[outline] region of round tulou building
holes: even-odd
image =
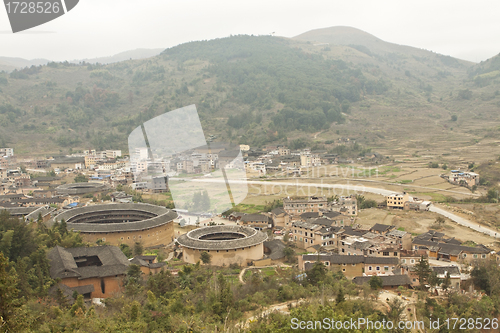
[[[61,185],[56,188],[56,193],[59,195],[80,195],[84,194],[104,191],[109,190],[109,186],[103,183],[97,182],[82,182],[78,183],[74,183],[66,184]]]
[[[218,266],[236,264],[244,266],[255,260],[262,259],[264,254],[264,247],[263,243],[267,240],[267,234],[249,227],[232,225],[230,226],[222,225],[224,226],[213,226],[196,229],[189,232],[178,237],[177,242],[182,246],[183,252],[183,261],[194,264],[200,260],[201,253],[206,252],[211,255],[211,264]]]
[[[95,205],[71,209],[60,214],[51,219],[48,223],[51,225],[64,219],[66,221],[68,230],[79,231],[81,236],[85,241],[95,243],[100,239],[112,245],[118,245],[123,243],[132,246],[136,242],[140,242],[146,247],[165,245],[170,244],[174,239],[174,229],[173,220],[177,215],[175,212],[164,207],[147,204],[131,203],[116,203],[112,204]]]

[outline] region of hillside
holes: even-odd
[[[330,149],[339,137],[355,138],[361,146],[396,156],[425,153],[439,159],[448,157],[482,159],[485,150],[476,145],[489,145],[490,154],[498,154],[500,97],[495,89],[498,77],[485,86],[478,85],[471,73],[478,68],[474,64],[422,50],[388,43],[355,29],[341,27],[309,32],[291,39],[266,36],[236,36],[213,40],[187,43],[166,50],[160,55],[148,59],[123,61],[107,65],[84,65],[57,63],[0,74],[0,121],[5,125],[0,128],[0,145],[14,146],[17,154],[65,152],[91,147],[101,149],[114,147],[126,150],[127,136],[135,127],[161,113],[190,104],[197,105],[206,135],[213,134],[220,140],[260,146],[271,143],[288,143],[292,148],[307,145]],[[330,44],[317,46],[312,40]]]

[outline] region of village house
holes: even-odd
[[[277,227],[289,229],[291,226],[290,215],[286,213],[286,211],[282,208],[274,208],[270,213],[271,218],[273,222],[274,227]]]
[[[409,288],[411,287],[411,282],[410,278],[406,275],[391,275],[387,276],[380,276],[382,283],[382,288],[385,290],[395,290],[400,287]],[[353,283],[360,285],[366,284],[370,282],[371,277],[365,276],[358,276],[353,279]]]
[[[319,197],[314,196],[306,198],[287,198],[283,199],[283,207],[286,212],[291,215],[299,215],[305,212],[318,212],[322,209],[327,207],[327,201],[326,197]]]
[[[145,279],[151,274],[156,274],[161,271],[166,269],[166,262],[157,262],[157,256],[147,256],[141,255],[137,256],[130,260],[130,264],[134,264],[139,266],[141,271],[143,274],[143,278]]]
[[[391,195],[387,196],[386,200],[388,209],[389,208],[396,209],[404,209],[404,207],[405,203],[411,200],[411,198],[409,194],[405,192],[402,193],[404,194],[395,193]]]
[[[268,216],[261,214],[245,214],[240,218],[239,223],[241,225],[251,227],[257,230],[261,230],[265,229],[272,228],[272,221]]]
[[[50,262],[50,274],[52,279],[60,279],[61,283],[72,289],[77,290],[87,298],[105,298],[113,296],[122,290],[123,284],[123,280],[126,275],[130,262],[118,247],[113,246],[80,247],[66,249],[57,245],[49,251],[47,255]]]
[[[353,216],[357,216],[358,212],[357,205],[357,200],[354,194],[349,196],[341,196],[338,200],[338,201],[331,202],[328,206],[329,210],[341,213],[341,214],[346,215]]]
[[[351,255],[351,256],[335,254],[306,254],[298,257],[298,266],[300,270],[309,270],[316,261],[320,261],[330,270],[342,272],[346,277],[351,279],[357,276],[384,275],[393,275],[395,270],[397,272],[398,258],[389,258],[367,257],[360,255]]]
[[[337,243],[338,235],[343,229],[340,227],[332,226],[332,221],[325,219],[316,219],[309,222],[297,221],[292,222],[292,228],[290,231],[290,240],[292,241],[300,248],[306,249],[315,246],[321,246],[327,249],[337,249]]]
[[[462,275],[458,266],[432,266],[431,268],[436,275],[438,279],[444,280],[449,273],[449,275],[450,281],[452,290],[453,289],[458,290],[460,289],[460,284],[462,279]]]
[[[449,182],[453,184],[462,185],[466,185],[464,186],[471,187],[477,185],[479,185],[479,174],[472,172],[465,172],[458,170],[451,170],[451,174],[448,177]]]
[[[495,256],[494,251],[483,245],[479,245],[475,247],[461,245],[459,241],[453,238],[445,238],[444,234],[433,231],[428,232],[414,238],[412,242],[413,249],[416,250],[421,249],[426,251],[427,256],[431,259],[456,262],[458,261],[466,263],[473,263],[479,260],[486,260]]]

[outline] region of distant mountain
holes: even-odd
[[[122,61],[138,59],[142,59],[146,58],[153,57],[160,54],[164,50],[163,48],[153,49],[147,49],[142,48],[138,49],[132,50],[122,52],[112,56],[106,57],[101,57],[89,59],[75,60],[71,62],[78,63],[84,61],[88,63],[93,63],[93,64],[97,63],[106,64],[114,63]]]
[[[0,56],[0,71],[7,71],[9,72],[17,68],[31,67],[33,65],[37,66],[39,65],[43,65],[47,64],[50,60],[44,59],[37,59],[27,60],[22,58],[12,57],[4,57]]]
[[[87,59],[74,60],[70,63],[77,63],[84,62],[93,64],[97,63],[104,64],[109,64],[129,60],[149,58],[160,54],[164,50],[163,48],[153,49],[145,49],[138,49],[121,52],[112,56]],[[14,57],[0,57],[0,71],[10,72],[16,69],[34,66],[45,65],[53,60],[46,59],[34,59],[30,60]]]
[[[467,146],[472,142],[487,146],[500,140],[500,94],[498,90],[497,56],[479,65],[417,48],[389,43],[357,29],[345,27],[335,27],[308,32],[293,38],[242,35],[205,41],[190,42],[164,50],[161,54],[146,59],[128,60],[135,57],[146,57],[162,50],[135,50],[112,57],[87,60],[101,64],[51,63],[40,68],[26,68],[13,73],[0,73],[0,145],[14,146],[17,153],[40,153],[76,150],[91,147],[98,149],[116,148],[127,149],[127,137],[133,129],[156,116],[183,106],[196,104],[206,135],[217,135],[218,140],[255,146],[284,143],[293,149],[308,146],[326,150],[334,149],[341,138],[356,138],[357,155],[372,147],[383,154],[409,156],[433,149],[443,156],[450,156],[450,149]],[[110,64],[103,63],[119,60],[118,56],[125,60]]]
[[[386,56],[392,53],[397,54],[402,54],[420,57],[432,55],[442,57],[446,57],[433,52],[409,46],[390,43],[382,40],[366,32],[352,27],[341,26],[332,27],[312,30],[294,37],[292,39],[320,43],[327,43],[333,45],[339,45],[350,46],[359,49],[361,52],[370,53]],[[469,62],[456,59],[461,63],[468,64]]]

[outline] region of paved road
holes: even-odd
[[[500,238],[500,231],[494,229],[479,225],[459,216],[456,215],[444,209],[438,207],[432,204],[429,211],[435,212],[448,218],[459,224],[470,228],[474,230],[485,234],[495,238]]]
[[[292,195],[302,195],[306,196],[317,195],[321,193],[318,189],[319,188],[332,190],[332,193],[327,193],[330,195],[343,195],[347,194],[346,191],[351,192],[366,192],[386,196],[394,193],[394,191],[361,185],[337,184],[313,183],[301,183],[297,180],[293,182],[263,181],[239,180],[231,180],[230,183],[241,184],[270,186],[274,191],[278,190],[286,195],[288,190],[293,189]],[[500,230],[497,230],[479,225],[439,207],[431,204],[430,211],[440,214],[459,224],[470,228],[474,230],[485,234],[494,238],[500,238]],[[225,180],[209,178],[198,178],[189,180],[199,182],[223,182]],[[307,187],[307,191],[302,189]]]

